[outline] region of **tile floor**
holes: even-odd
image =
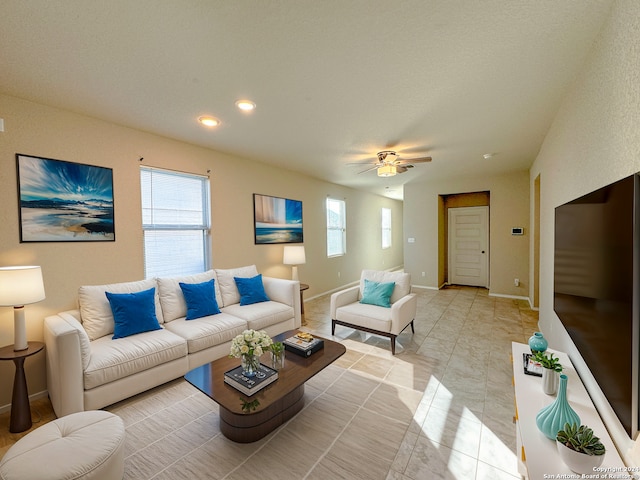
[[[389,340],[341,327],[336,328],[336,339],[346,344],[348,353],[307,383],[305,408],[283,427],[256,443],[243,445],[229,441],[219,432],[217,405],[182,379],[172,382],[107,408],[123,418],[127,433],[126,444],[125,479],[248,479],[247,469],[259,465],[261,479],[377,479],[386,480],[459,479],[517,479],[512,379],[510,353],[512,341],[525,342],[537,326],[537,315],[524,301],[490,297],[485,289],[454,287],[437,291],[416,288],[419,300],[415,334],[402,333],[395,358],[389,351]],[[306,330],[325,336],[331,336],[328,295],[305,303]],[[43,420],[34,427],[53,418],[47,400],[34,401],[34,416],[41,415]],[[21,436],[0,432],[0,455]],[[7,432],[8,413],[0,416],[0,430]]]
[[[426,478],[487,479],[507,479],[520,478],[516,467],[512,374],[510,354],[512,341],[525,343],[532,332],[537,330],[538,314],[529,308],[528,302],[488,296],[488,290],[463,287],[451,287],[440,291],[415,289],[419,296],[416,334],[404,333],[398,338],[403,347],[394,358],[388,351],[388,340],[340,327],[336,327],[336,336],[343,339],[351,355],[365,354],[348,366],[349,370],[375,376],[396,389],[396,394],[413,414],[386,479],[416,480]],[[320,334],[330,335],[330,320],[326,315],[329,299],[319,298],[306,308],[307,328]],[[407,402],[398,387],[421,393],[418,405]],[[386,370],[373,367],[383,359]]]

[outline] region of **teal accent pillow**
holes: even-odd
[[[234,277],[236,285],[240,294],[240,305],[243,306],[268,301],[270,300],[266,294],[264,288],[261,273],[256,276],[249,278]]]
[[[124,338],[139,333],[161,329],[155,311],[155,287],[151,289],[139,292],[131,293],[117,293],[105,292],[111,307],[115,323],[113,339]]]
[[[383,283],[376,282],[365,279],[364,282],[364,291],[360,303],[365,304],[370,304],[388,308],[391,308],[390,298],[394,290],[395,282]]]
[[[215,279],[196,284],[190,284],[179,282],[179,285],[183,293],[187,307],[186,320],[191,320],[207,316],[221,313],[216,300],[214,285]]]

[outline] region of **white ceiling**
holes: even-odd
[[[0,92],[104,119],[112,122],[299,171],[324,180],[402,199],[402,185],[408,182],[527,169],[534,160],[561,101],[583,63],[610,9],[611,0],[176,0],[3,0],[0,12]],[[349,163],[374,161],[377,150],[396,149],[403,158],[431,155],[434,162],[423,164],[386,180]],[[219,118],[224,123],[215,130],[204,129],[195,119],[206,112]],[[250,116],[237,111],[234,101],[249,97],[258,107]],[[495,153],[489,161],[482,158],[485,153]]]

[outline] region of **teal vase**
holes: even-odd
[[[528,343],[532,353],[534,354],[539,351],[540,352],[545,352],[548,347],[548,343],[541,332],[536,332],[529,338]]]
[[[566,423],[580,425],[580,418],[568,403],[566,394],[568,377],[564,374],[561,374],[560,377],[558,393],[555,401],[549,405],[540,410],[536,417],[536,423],[539,430],[548,438],[554,440],[556,439],[557,432],[563,429]]]

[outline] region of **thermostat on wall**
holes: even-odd
[[[512,227],[511,230],[511,234],[514,235],[523,235],[524,231],[523,227]]]

